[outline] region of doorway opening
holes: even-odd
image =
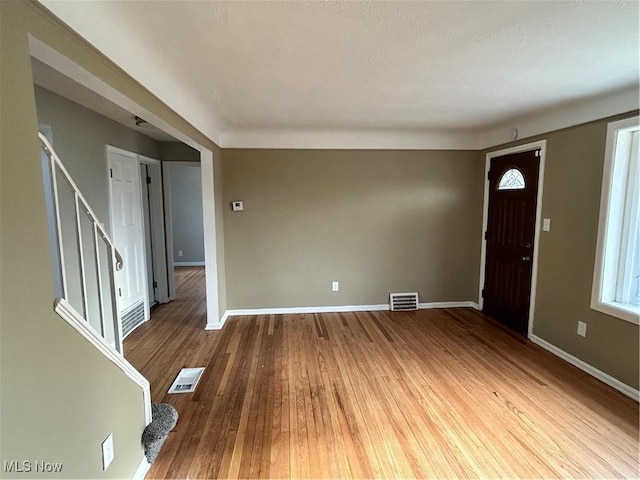
[[[176,269],[187,267],[203,268],[206,264],[205,259],[201,163],[191,161],[165,161],[162,166],[164,183],[165,213],[165,220],[168,246],[167,251],[167,265],[169,273],[169,295],[172,300],[177,297],[176,280]]]
[[[533,328],[541,215],[546,140],[488,153],[486,157],[486,173],[481,261],[479,304],[482,311],[523,336],[530,336]]]

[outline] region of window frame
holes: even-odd
[[[496,189],[500,191],[510,191],[525,190],[527,187],[527,183],[525,178],[521,170],[515,166],[511,166],[504,170],[501,174],[497,184]],[[502,187],[502,182],[508,173],[514,171],[522,180],[522,186],[515,186],[517,187],[508,186]]]
[[[620,246],[628,221],[624,216],[630,183],[626,174],[632,157],[630,143],[633,135],[623,136],[619,135],[640,130],[638,115],[608,124],[606,141],[596,253],[590,308],[640,326],[640,307],[616,302],[620,267],[627,262],[622,263]],[[622,141],[628,144],[627,155],[618,147]]]

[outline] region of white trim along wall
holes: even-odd
[[[245,316],[275,314],[293,314],[316,313],[354,312],[365,311],[390,311],[390,304],[372,304],[370,305],[352,305],[330,306],[298,307],[286,307],[245,309],[227,310],[223,316],[219,325],[211,326],[207,325],[206,330],[217,330],[222,328],[229,316]],[[419,309],[446,308],[472,308],[479,310],[478,304],[470,301],[463,301],[461,302],[441,302],[419,303]]]
[[[132,480],[144,480],[151,466],[148,462],[146,458],[147,457],[143,455],[137,469],[132,478]]]
[[[479,309],[482,310],[484,301],[483,302],[482,291],[485,281],[486,253],[486,240],[483,236],[487,229],[488,215],[489,191],[489,185],[488,174],[490,167],[491,159],[496,157],[533,150],[540,149],[539,174],[539,179],[537,197],[535,232],[533,252],[531,288],[528,324],[528,337],[531,337],[533,329],[537,283],[539,248],[540,233],[542,221],[542,207],[544,180],[546,149],[546,140],[537,141],[487,153],[486,155],[484,180],[485,184],[484,190],[483,219],[481,237],[481,257],[479,283],[478,300]]]
[[[640,391],[622,382],[561,349],[539,337],[534,334],[530,334],[529,339],[534,343],[587,373],[636,401],[640,401]]]

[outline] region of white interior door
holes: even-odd
[[[126,317],[133,310],[138,310],[141,304],[144,311],[144,320],[148,319],[148,307],[144,237],[141,202],[140,172],[137,156],[138,155],[108,146],[107,150],[109,173],[112,236],[116,247],[122,255],[123,261],[123,269],[116,273],[116,287],[118,291],[118,307],[123,319],[123,330],[127,333]]]

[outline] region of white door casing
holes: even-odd
[[[217,250],[216,241],[214,174],[213,151],[201,148],[200,153],[201,160],[199,164],[201,169],[204,237],[207,317],[206,330],[218,330],[223,326],[224,320],[220,315],[219,304]],[[175,280],[173,273],[174,266],[173,249],[173,239],[170,196],[170,167],[178,165],[187,166],[189,162],[162,161],[165,205],[166,246],[167,258],[169,291],[171,300],[176,299]]]
[[[488,175],[490,168],[492,158],[525,151],[537,149],[540,149],[539,166],[539,173],[536,212],[536,217],[532,264],[533,268],[532,271],[529,314],[528,325],[528,338],[532,338],[533,330],[537,284],[538,264],[540,244],[540,238],[542,219],[542,209],[547,139],[541,140],[519,145],[512,147],[486,153],[485,160],[483,216],[481,247],[481,256],[479,281],[478,302],[480,310],[484,308],[484,300],[482,294],[485,282],[486,252],[487,242],[485,238],[485,233],[487,230],[489,207],[489,182]]]
[[[119,312],[123,315],[134,306],[144,302],[146,319],[148,319],[148,300],[144,246],[144,236],[142,220],[141,197],[139,166],[137,155],[111,146],[107,146],[110,204],[111,231],[114,242],[123,259],[123,269],[115,275]]]

